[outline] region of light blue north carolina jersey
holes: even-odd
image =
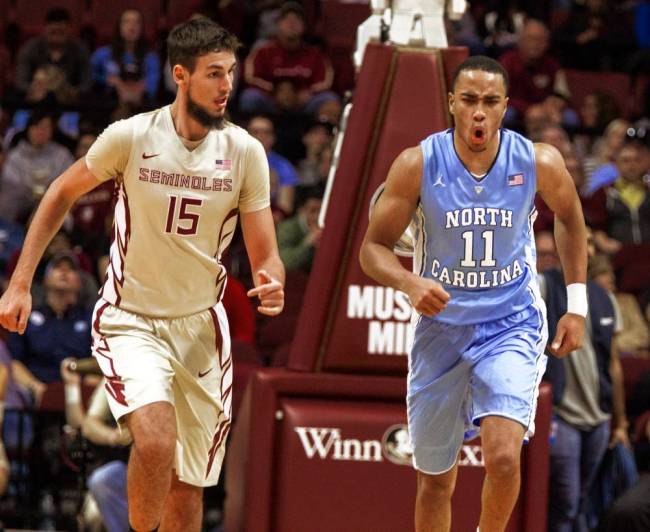
[[[420,143],[424,158],[420,203],[416,215],[418,229],[413,266],[416,274],[438,281],[451,296],[447,308],[433,319],[456,325],[476,324],[499,319],[521,311],[535,302],[540,301],[536,275],[534,239],[532,227],[535,215],[536,172],[533,146],[531,142],[513,131],[501,128],[499,150],[493,165],[485,176],[479,179],[473,176],[460,160],[453,145],[453,129],[431,135]]]

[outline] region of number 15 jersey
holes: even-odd
[[[220,260],[234,233],[239,213],[253,212],[269,206],[269,169],[263,146],[243,129],[228,123],[221,130],[213,130],[192,150],[188,149],[174,127],[170,106],[111,124],[97,139],[86,156],[87,167],[101,181],[116,178],[116,201],[112,243],[106,278],[100,294],[103,299],[120,308],[146,316],[170,318],[189,315],[213,307],[222,297],[226,281],[226,271]]]
[[[504,129],[500,130],[499,148],[495,161],[486,175],[479,179],[472,175],[459,158],[453,145],[453,128],[430,136],[421,143],[424,158],[420,202],[416,215],[419,228],[413,264],[415,273],[439,282],[450,295],[448,307],[432,319],[456,325],[467,325],[497,320],[521,311],[532,304],[541,307],[536,275],[533,223],[535,215],[536,172],[534,150],[531,142],[515,132]]]

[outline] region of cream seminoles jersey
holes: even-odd
[[[200,144],[190,151],[176,132],[169,105],[151,112],[113,123],[97,139],[86,156],[86,165],[100,181],[116,178],[116,201],[112,243],[106,279],[99,295],[106,301],[125,310],[152,317],[176,317],[189,315],[213,307],[222,297],[226,281],[226,271],[219,259],[232,239],[239,213],[253,212],[269,206],[269,173],[266,155],[261,144],[241,128],[228,123],[223,129],[210,131]]]

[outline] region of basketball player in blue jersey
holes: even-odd
[[[537,287],[533,232],[535,192],[539,193],[556,215],[555,235],[568,289],[568,311],[561,319],[549,349],[559,358],[581,345],[587,306],[585,285],[587,260],[585,224],[575,187],[558,150],[546,144],[534,144],[518,134],[500,127],[507,107],[508,76],[499,63],[486,57],[473,56],[458,67],[447,101],[456,127],[433,135],[399,155],[390,170],[384,192],[376,204],[360,253],[361,266],[376,281],[407,293],[414,308],[415,336],[409,360],[407,410],[418,480],[415,516],[417,532],[449,531],[451,523],[451,498],[456,480],[458,454],[464,439],[481,433],[485,474],[479,530],[485,532],[504,531],[520,489],[520,454],[523,441],[533,434],[538,386],[546,364],[544,352],[547,340],[545,309]],[[413,273],[402,267],[392,248],[413,219],[417,228]]]

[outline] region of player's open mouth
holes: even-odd
[[[474,127],[471,131],[471,141],[475,144],[481,144],[485,142],[486,138],[486,132],[484,128],[480,127]]]

